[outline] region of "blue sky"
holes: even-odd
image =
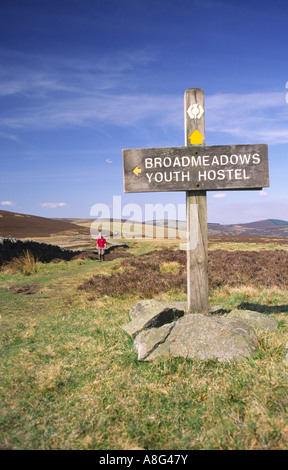
[[[288,103],[287,30],[288,6],[286,1],[276,1],[176,0],[1,0],[0,5],[0,209],[49,217],[89,217],[92,205],[99,203],[112,205],[114,196],[122,196],[122,205],[136,203],[143,207],[145,203],[185,204],[185,193],[159,193],[123,194],[122,148],[184,146],[184,119],[183,102],[185,90],[194,87],[203,88],[205,95],[206,145],[269,143],[270,187],[262,191],[208,192],[208,222],[241,223],[269,218],[288,219],[287,185],[288,165]]]

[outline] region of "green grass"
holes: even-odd
[[[77,290],[84,280],[97,273],[108,274],[116,270],[120,260],[110,262],[80,261],[56,264],[39,264],[36,272],[27,277],[23,273],[0,272],[1,344],[0,391],[0,449],[118,449],[162,449],[287,449],[288,428],[287,423],[287,377],[288,367],[285,361],[288,324],[287,312],[273,314],[279,321],[279,328],[273,333],[260,335],[259,349],[253,357],[240,363],[220,363],[216,361],[194,361],[171,357],[153,362],[139,362],[130,337],[120,327],[129,320],[129,310],[138,300],[137,295],[129,295],[116,299],[104,297],[88,301],[92,294]],[[248,285],[237,288],[222,288],[211,292],[210,304],[220,304],[231,310],[243,302],[271,305],[288,305],[288,291],[275,288],[258,289]],[[10,287],[38,284],[40,289],[33,295],[18,294]],[[184,300],[183,292],[173,291],[156,296],[158,300]],[[133,253],[148,251],[148,245],[134,242]],[[150,250],[159,246],[150,242]]]
[[[266,243],[248,243],[242,242],[244,243],[229,242],[225,243],[217,242],[210,241],[212,242],[209,242],[209,250],[223,249],[231,251],[243,250],[248,251],[277,250],[281,249],[287,251],[288,247],[288,242],[287,245],[283,243],[280,247],[276,242],[268,244]]]

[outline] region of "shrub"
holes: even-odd
[[[5,271],[16,272],[20,272],[24,274],[25,275],[30,275],[36,273],[38,269],[38,265],[39,263],[38,258],[34,257],[34,255],[28,250],[27,249],[22,257],[12,259],[10,262],[5,265],[4,269]]]
[[[165,250],[156,250],[137,257],[123,260],[116,272],[109,276],[97,275],[83,283],[78,289],[92,291],[99,296],[107,295],[114,297],[136,292],[141,297],[146,298],[176,288],[186,293],[187,281],[186,276],[186,252],[181,251],[164,249]],[[239,251],[231,252],[224,250],[209,251],[208,260],[209,289],[227,286],[231,287],[242,285],[261,287],[288,287],[288,252],[281,250],[276,250],[269,252],[251,252]]]

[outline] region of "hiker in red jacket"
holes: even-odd
[[[99,259],[99,261],[104,261],[104,255],[106,247],[106,241],[104,237],[103,238],[102,233],[99,233],[98,239],[97,240],[97,244]]]

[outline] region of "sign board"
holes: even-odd
[[[124,184],[124,191],[128,193],[135,192],[211,190],[261,189],[269,186],[268,153],[268,144],[253,144],[251,145],[211,146],[171,147],[167,148],[133,149],[123,150]]]
[[[268,155],[268,144],[205,146],[205,118],[204,91],[195,87],[185,91],[184,104],[185,134],[185,147],[130,149],[123,150],[124,188],[125,193],[176,191],[186,191],[187,229],[187,313],[208,313],[209,303],[208,274],[208,243],[206,190],[246,190],[261,189],[269,186]]]

